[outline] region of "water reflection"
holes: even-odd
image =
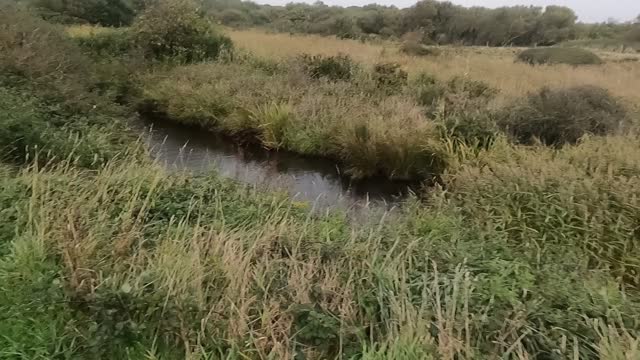
[[[215,170],[222,176],[267,189],[287,192],[294,200],[312,202],[316,208],[358,208],[383,207],[388,209],[394,206],[402,197],[406,196],[415,184],[409,182],[391,181],[384,179],[371,179],[364,181],[352,181],[345,177],[335,163],[323,159],[309,158],[286,152],[267,151],[261,148],[239,146],[227,138],[197,129],[172,124],[165,121],[157,121],[145,120],[141,127],[144,131],[146,141],[154,158],[171,169],[179,171],[189,170],[197,175]]]

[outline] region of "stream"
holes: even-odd
[[[170,123],[166,121],[145,119],[135,126],[140,129],[153,158],[173,171],[189,171],[196,175],[216,171],[219,175],[266,190],[284,191],[295,201],[310,202],[314,208],[322,210],[336,208],[350,210],[367,209],[371,208],[389,210],[393,208],[417,186],[416,182],[396,181],[380,178],[372,178],[364,180],[350,180],[335,163],[327,159],[311,158],[284,151],[271,151],[255,146],[240,146],[230,139],[220,135],[198,129]]]

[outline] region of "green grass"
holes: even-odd
[[[213,176],[168,175],[154,166],[125,159],[93,172],[62,165],[5,172],[2,178],[5,208],[20,215],[3,218],[2,226],[7,250],[2,260],[3,314],[14,314],[0,331],[5,350],[51,357],[57,351],[72,357],[150,352],[156,356],[174,358],[206,356],[257,357],[259,353],[287,359],[301,352],[312,358],[363,356],[369,358],[475,357],[519,351],[539,355],[557,352],[596,358],[599,343],[624,332],[635,334],[640,301],[636,295],[639,256],[631,243],[638,221],[636,175],[640,171],[637,148],[634,137],[590,141],[562,151],[518,148],[498,142],[491,152],[462,161],[450,173],[448,192],[433,192],[429,207],[410,200],[391,222],[370,219],[371,224],[349,223],[343,214],[314,215],[282,196],[251,190]],[[614,351],[637,351],[637,344],[621,342]],[[596,320],[610,326],[604,336]]]

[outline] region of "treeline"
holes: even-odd
[[[333,35],[343,38],[367,39],[372,38],[402,38],[408,34],[426,44],[441,44],[511,46],[553,45],[567,40],[608,38],[631,42],[640,42],[640,25],[636,23],[616,24],[612,23],[592,24],[577,23],[577,17],[572,9],[560,6],[535,7],[531,6],[517,6],[492,9],[481,7],[465,7],[435,0],[422,0],[410,8],[400,9],[392,6],[369,5],[362,7],[347,7],[329,6],[319,1],[313,4],[293,3],[282,6],[260,5],[252,2],[236,0],[201,0],[201,10],[211,16],[216,22],[233,27],[265,27],[282,32]],[[63,22],[86,22],[109,26],[129,25],[139,11],[154,0],[30,0],[48,20]]]

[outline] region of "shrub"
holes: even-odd
[[[439,114],[443,116],[474,110],[483,107],[497,94],[498,90],[483,82],[458,76],[452,78],[445,83],[439,81],[429,74],[422,73],[412,83],[413,92],[417,102],[427,109],[427,113],[431,116],[435,116]]]
[[[120,56],[126,54],[132,50],[132,43],[130,33],[125,30],[112,30],[110,31],[98,32],[89,36],[80,36],[73,38],[79,46],[98,56]]]
[[[63,110],[72,114],[93,111],[112,110],[113,104],[108,96],[95,90],[97,68],[88,57],[84,55],[79,47],[65,35],[61,27],[48,23],[25,10],[10,6],[0,6],[0,78],[0,85],[11,87],[20,87],[43,99],[59,104]]]
[[[118,153],[126,149],[127,142],[133,140],[129,134],[125,133],[123,124],[118,120],[98,114],[93,114],[89,117],[77,116],[60,116],[58,106],[49,104],[34,96],[23,93],[19,90],[0,87],[0,160],[16,163],[23,163],[34,158],[37,152],[40,161],[63,160],[72,156],[76,165],[87,167],[94,167],[113,157]]]
[[[407,85],[408,73],[401,69],[399,64],[395,63],[379,63],[374,66],[373,73],[373,77],[376,83],[378,89],[381,89],[392,93],[401,90],[403,86]]]
[[[426,73],[420,73],[412,82],[412,86],[414,90],[414,96],[419,104],[426,107],[431,107],[437,104],[437,103],[444,94],[445,91],[437,79],[431,75]]]
[[[491,113],[484,111],[472,111],[465,113],[454,114],[445,118],[441,124],[441,135],[445,138],[453,140],[464,145],[480,149],[485,149],[490,148],[499,133],[499,129],[495,120]]]
[[[199,13],[197,7],[191,0],[159,0],[146,8],[134,23],[132,27],[134,44],[144,50],[147,57],[160,60],[170,60],[180,62],[189,63],[215,59],[220,55],[223,50],[232,48],[232,43],[229,38],[214,31],[211,23]]]
[[[52,0],[36,0],[34,5],[42,16],[47,20],[60,23],[84,23],[99,24],[105,26],[123,26],[130,25],[135,16],[136,9],[132,1],[126,0],[68,0],[64,1]]]
[[[402,53],[413,56],[438,56],[442,54],[441,50],[436,47],[431,46],[427,46],[423,44],[416,42],[410,41],[406,41],[401,44],[400,50]]]
[[[588,50],[580,48],[568,47],[570,48],[538,48],[525,50],[517,55],[517,60],[531,65],[554,64],[565,64],[577,66],[580,65],[594,65],[601,64],[603,61],[594,53]]]
[[[357,65],[350,57],[346,55],[329,56],[304,54],[299,57],[299,61],[302,63],[304,70],[311,78],[316,79],[324,78],[333,81],[347,81],[352,79],[357,69]]]
[[[593,86],[580,86],[566,89],[556,89],[544,88],[536,93],[531,94],[525,99],[504,110],[504,114],[501,120],[501,125],[520,143],[531,143],[534,139],[538,139],[547,145],[559,146],[568,143],[575,143],[586,134],[601,135],[611,134],[627,121],[627,113],[623,105],[605,89]]]

